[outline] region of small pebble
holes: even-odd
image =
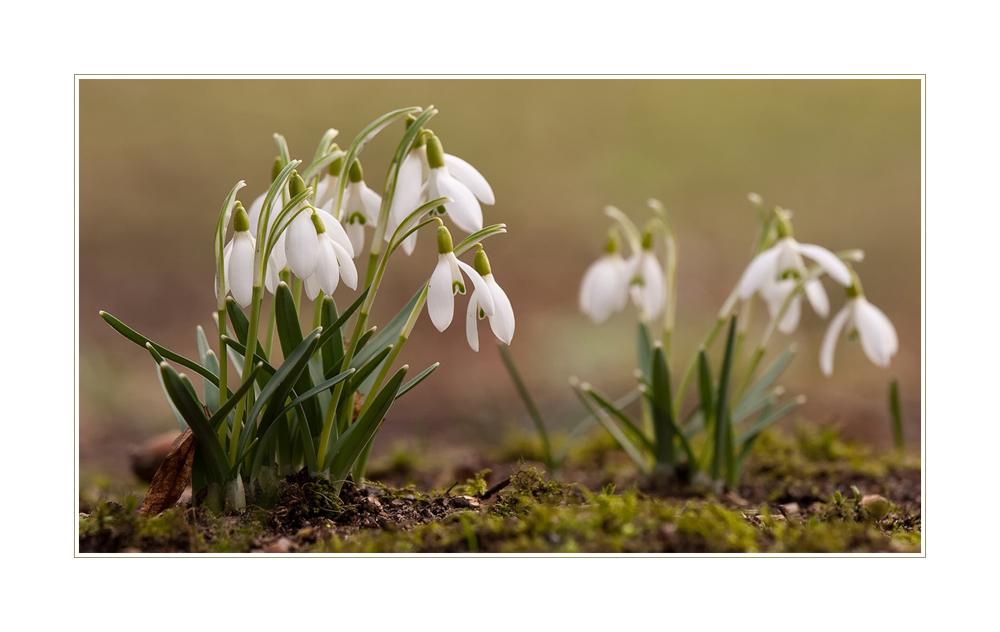
[[[263,549],[263,553],[288,553],[291,551],[293,544],[288,538],[284,537],[270,544]]]
[[[785,514],[798,514],[800,511],[799,503],[793,502],[785,504],[778,505],[779,509]]]

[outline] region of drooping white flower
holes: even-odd
[[[344,191],[343,206],[340,216],[353,247],[354,256],[359,256],[364,246],[364,230],[366,226],[374,228],[377,224],[381,203],[381,196],[370,189],[363,181],[363,172],[359,161],[355,160],[348,173],[348,182]]]
[[[282,232],[279,236],[276,244],[270,255],[265,273],[265,288],[273,294],[279,278],[279,272],[287,266],[285,251],[285,232]],[[256,198],[251,204],[248,212],[251,235],[257,235],[258,225],[267,191]],[[270,211],[268,215],[268,231],[272,230],[277,218],[284,206],[282,193],[279,193],[272,202]]]
[[[579,306],[581,311],[596,323],[604,322],[613,312],[622,310],[627,300],[630,277],[628,265],[619,253],[617,234],[613,231],[609,236],[605,254],[589,266],[584,275],[579,294]]]
[[[458,260],[453,251],[453,243],[450,233],[446,227],[440,225],[437,236],[439,259],[429,281],[427,299],[428,313],[434,326],[440,331],[444,331],[452,322],[454,311],[454,294],[459,293],[465,294],[466,290],[462,272],[472,281],[475,289],[479,294],[477,298],[478,304],[485,316],[492,317],[496,311],[492,292],[478,272],[472,267]]]
[[[488,259],[484,251],[480,248],[476,255],[474,262],[474,270],[480,274],[494,304],[495,309],[493,315],[489,317],[490,326],[495,336],[501,341],[509,345],[513,336],[515,325],[514,315],[509,299],[506,294],[494,279]],[[482,291],[477,287],[470,298],[467,314],[467,339],[472,349],[478,352],[479,348],[478,325],[478,320],[487,316],[485,310],[480,306],[482,301]]]
[[[332,295],[341,278],[350,289],[357,289],[358,275],[353,259],[350,242],[343,228],[332,215],[321,209],[315,209],[310,218],[315,230],[315,237],[317,245],[317,262],[313,274],[304,280],[308,297],[313,301],[318,295],[318,289],[328,295]]]
[[[795,280],[805,277],[807,272],[803,256],[813,260],[835,281],[846,287],[851,284],[851,275],[846,265],[835,254],[818,245],[798,243],[791,235],[791,227],[785,214],[779,213],[777,218],[778,240],[772,247],[754,257],[744,272],[737,286],[737,296],[745,300],[751,297],[755,292],[759,293],[767,305],[772,317],[776,316],[785,299],[795,286]],[[818,315],[825,318],[829,312],[829,303],[820,279],[812,279],[805,284],[804,290],[807,300]],[[797,326],[801,309],[798,295],[793,300],[779,326],[780,331],[788,333]]]
[[[665,278],[663,270],[651,247],[644,247],[639,254],[633,255],[626,264],[630,278],[629,291],[633,302],[637,307],[644,318],[655,319],[661,315],[665,306],[666,293],[665,288]]]
[[[339,185],[339,172],[344,158],[339,158],[331,163],[324,175],[317,184],[315,194],[315,207],[324,207],[327,203],[333,201],[337,194]]]
[[[887,367],[898,349],[898,338],[894,327],[889,319],[879,308],[868,302],[860,288],[860,284],[855,277],[855,282],[848,290],[848,300],[844,307],[834,316],[824,337],[819,358],[821,369],[825,375],[830,376],[833,370],[833,362],[836,343],[845,327],[849,336],[858,338],[865,354],[876,366]]]
[[[255,254],[256,241],[250,231],[248,215],[241,204],[237,203],[233,216],[234,235],[223,251],[223,271],[226,291],[231,294],[238,304],[242,307],[249,305],[252,299],[254,258]]]
[[[429,200],[441,197],[449,197],[453,201],[444,205],[446,213],[459,228],[469,233],[481,230],[483,226],[483,217],[477,194],[473,192],[474,188],[492,203],[493,196],[488,184],[477,171],[465,162],[453,157],[450,165],[463,174],[463,179],[472,183],[471,187],[452,174],[439,139],[433,135],[429,135],[426,142],[426,149],[429,172],[424,188],[425,199]]]
[[[411,150],[401,164],[398,173],[387,225],[384,237],[387,242],[392,238],[393,234],[406,217],[426,202],[425,196],[423,172],[426,161],[426,147],[422,146]],[[407,255],[412,254],[416,244],[417,234],[415,231],[403,241],[402,248]]]

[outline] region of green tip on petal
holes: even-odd
[[[775,207],[776,227],[779,240],[780,239],[793,236],[793,231],[790,219],[790,215],[785,211],[779,207]]]
[[[326,230],[325,226],[322,219],[315,211],[314,208],[311,215],[312,222],[316,230],[317,234],[323,234]]]
[[[653,235],[652,230],[647,228],[643,231],[641,239],[641,245],[642,249],[647,250],[651,249],[653,246]]]
[[[274,182],[277,178],[284,166],[281,156],[280,155],[275,157],[274,162],[272,166],[272,176],[271,181]]]
[[[338,178],[343,165],[343,156],[340,156],[331,162],[328,167],[328,174]],[[336,148],[336,144],[334,147]]]
[[[479,275],[484,277],[491,274],[491,269],[488,257],[480,245],[474,259],[474,268]]]
[[[436,135],[430,134],[427,138],[427,156],[429,168],[434,169],[439,168],[444,166],[444,156],[443,147],[439,139]]]
[[[437,234],[437,241],[439,254],[446,254],[454,251],[454,249],[452,237],[447,227],[442,225],[438,227]]]
[[[608,239],[605,248],[607,254],[614,254],[618,252],[620,247],[620,238],[618,230],[612,227],[608,232]]]
[[[306,187],[304,181],[295,169],[293,170],[289,179],[289,190],[291,197],[295,197],[304,191]]]
[[[846,293],[849,298],[856,298],[864,295],[864,294],[861,282],[855,271],[851,268],[850,270],[852,279],[851,285],[846,289]]]
[[[249,220],[248,215],[242,204],[237,201],[235,206],[233,220],[234,230],[238,232],[244,232],[249,230]]]
[[[363,181],[363,171],[360,163],[356,158],[350,167],[349,174],[349,181],[353,183],[357,183]]]

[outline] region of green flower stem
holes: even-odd
[[[274,333],[276,329],[276,311],[274,307],[274,301],[272,295],[271,306],[269,313],[266,337],[264,347],[269,357],[273,357],[273,343]]]
[[[426,301],[428,286],[426,283],[406,322],[397,340],[382,366],[365,399],[359,414],[359,418],[367,411],[385,380],[399,352],[407,341],[409,336],[413,329]],[[355,481],[360,483],[363,478],[367,463],[374,441],[374,436],[359,456],[353,468]]]
[[[220,351],[219,356],[220,361],[219,378],[219,403],[220,407],[225,403],[228,397],[228,367],[227,346],[223,339],[226,329],[227,318],[226,309],[223,308],[218,311],[219,333],[219,347]],[[218,433],[218,438],[221,446],[225,447],[225,438],[228,427],[228,423],[221,423]]]
[[[253,363],[253,357],[257,349],[257,339],[263,290],[262,285],[253,285],[251,308],[251,314],[247,336],[246,352],[244,359],[244,365],[241,375],[241,383],[246,381],[252,369]],[[246,398],[240,400],[237,405],[230,445],[229,456],[229,464],[232,468],[236,463],[238,445],[242,427],[242,419],[244,408],[252,393],[252,388],[247,394]]]
[[[321,290],[314,301],[314,312],[313,325],[312,329],[318,329],[322,324],[322,307],[324,296],[324,294]],[[317,349],[317,355],[321,352]]]
[[[541,439],[547,467],[550,474],[554,473],[557,467],[546,428],[539,411],[525,385],[509,351],[509,346],[498,340],[497,344],[506,367],[513,380],[518,392],[528,411],[529,415],[534,423]]]
[[[670,364],[672,347],[671,342],[673,330],[675,325],[676,305],[676,284],[678,261],[678,251],[675,233],[666,210],[658,200],[650,198],[647,203],[660,219],[660,225],[664,242],[666,266],[665,285],[665,293],[666,301],[663,326],[663,343],[665,356],[668,364]]]
[[[301,302],[301,296],[303,288],[304,283],[302,279],[296,277],[293,286],[293,302],[295,307],[296,313],[299,313]]]

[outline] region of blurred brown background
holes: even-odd
[[[195,325],[211,328],[214,300],[212,236],[219,207],[236,180],[248,181],[241,198],[247,206],[269,183],[276,131],[286,135],[293,157],[310,160],[320,136],[329,127],[338,128],[342,147],[369,121],[394,108],[433,104],[441,111],[429,125],[442,138],[446,151],[466,159],[484,174],[496,192],[497,206],[483,208],[487,223],[506,222],[510,233],[486,242],[496,277],[513,302],[518,325],[511,348],[548,421],[558,432],[582,414],[566,380],[576,374],[614,395],[633,387],[634,309],[598,327],[576,310],[578,285],[586,267],[601,253],[608,221],[601,208],[614,203],[641,224],[647,219],[646,198],[660,198],[671,213],[680,239],[679,302],[676,348],[683,359],[693,352],[748,260],[757,215],[745,197],[751,190],[795,213],[796,238],[837,250],[857,246],[868,254],[858,267],[868,298],[888,315],[899,332],[900,349],[888,371],[871,366],[858,344],[840,341],[832,379],[819,373],[818,348],[826,323],[807,309],[794,336],[801,350],[782,383],[809,398],[800,415],[817,423],[839,423],[847,434],[884,446],[890,442],[886,395],[889,376],[899,376],[909,445],[919,446],[921,329],[920,158],[920,82],[916,80],[468,80],[460,79],[326,80],[81,80],[79,83],[79,350],[81,470],[125,474],[127,445],[175,426],[148,354],[113,331],[96,314],[103,308],[170,349],[195,356]],[[499,440],[508,430],[531,428],[484,324],[480,324],[481,352],[472,353],[464,339],[465,297],[458,298],[453,326],[439,334],[424,314],[400,359],[416,370],[441,360],[439,371],[395,406],[375,453],[403,437],[422,448],[462,445],[478,448]],[[410,259],[396,255],[376,305],[373,323],[384,323],[429,276],[437,257],[428,234]],[[362,155],[367,183],[379,193],[402,128],[398,123],[373,140]],[[843,304],[843,292],[827,283],[833,313]],[[343,307],[356,295],[344,287],[334,296]]]

